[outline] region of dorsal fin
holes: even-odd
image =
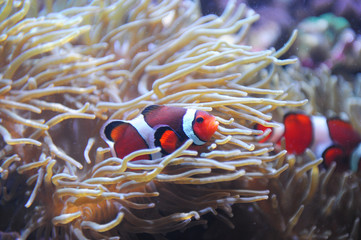
[[[333,141],[345,148],[348,153],[360,143],[361,139],[360,135],[355,131],[350,123],[343,120],[339,118],[332,118],[327,120],[327,123],[329,131],[330,136]]]
[[[147,106],[141,113],[142,114],[145,116],[150,112],[160,108],[163,106],[157,105],[149,105],[151,106]]]
[[[107,139],[114,142],[115,141],[124,133],[125,129],[129,123],[119,120],[113,120],[115,121],[110,121],[104,128],[104,134]],[[122,125],[124,126],[121,126]]]

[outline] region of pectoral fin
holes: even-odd
[[[155,138],[155,146],[157,146],[161,147],[162,151],[162,153],[166,155],[171,153],[177,149],[181,144],[181,141],[179,135],[171,128],[167,126],[162,126],[164,127],[160,127],[156,130],[154,138]]]

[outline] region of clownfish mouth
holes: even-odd
[[[207,131],[205,133],[205,140],[207,140],[208,141],[213,135],[217,130],[219,125],[219,122],[215,119],[216,118],[212,116],[212,118],[209,118],[209,121],[205,123],[207,127],[206,126]]]
[[[215,120],[215,121],[212,122],[209,126],[210,131],[212,132],[212,135],[215,133],[218,128],[219,124],[219,122]]]

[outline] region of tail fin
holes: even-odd
[[[111,141],[114,142],[121,137],[124,133],[129,124],[129,123],[119,120],[115,120],[108,122],[104,125],[103,130],[104,135],[106,138],[106,139]]]

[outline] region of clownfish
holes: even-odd
[[[156,159],[171,153],[183,144],[187,139],[192,139],[193,143],[190,148],[196,150],[199,146],[203,145],[210,140],[213,135],[218,128],[219,123],[214,116],[204,111],[193,109],[189,109],[178,107],[152,105],[145,108],[138,117],[130,121],[118,120],[112,120],[105,123],[101,131],[102,138],[107,142],[111,149],[113,155],[122,158],[131,153],[138,150],[160,147],[162,151],[149,155],[138,156],[132,160],[147,160]]]
[[[264,131],[267,129],[271,129],[271,133],[260,142],[268,141],[280,144],[281,138],[284,137],[286,150],[292,154],[298,155],[303,153],[308,147],[314,152],[317,157],[323,157],[325,167],[329,167],[333,161],[337,163],[337,168],[343,170],[350,169],[355,172],[361,169],[361,137],[352,127],[350,123],[344,121],[338,118],[334,118],[328,119],[322,116],[309,116],[305,114],[292,112],[284,115],[283,123],[280,127],[272,128],[266,127],[256,123],[255,129]]]

